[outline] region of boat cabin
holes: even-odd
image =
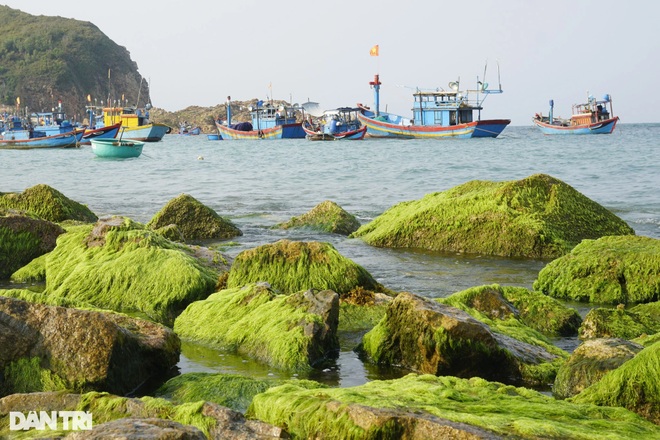
[[[250,112],[252,120],[252,124],[255,130],[260,130],[272,128],[281,125],[292,124],[296,123],[296,119],[293,109],[282,106],[276,108],[270,104],[258,105],[257,108],[250,108]]]
[[[323,113],[323,132],[326,134],[332,134],[332,135],[348,131],[356,130],[360,128],[361,124],[357,116],[359,108],[343,107],[332,110],[328,110]]]
[[[474,119],[473,114],[473,110],[482,110],[481,106],[470,104],[462,92],[454,91],[443,91],[425,92],[419,91],[413,94],[414,99],[413,116],[414,124],[425,126],[451,126],[473,122]]]
[[[122,127],[131,128],[138,127],[149,124],[149,112],[150,106],[148,106],[144,109],[132,107],[103,107],[103,124],[107,127],[122,122]]]
[[[607,108],[608,102],[611,107],[611,99],[609,95],[606,95],[602,101],[598,101],[590,95],[587,103],[573,105],[572,108],[571,125],[577,125],[590,124],[610,119],[610,112]]]

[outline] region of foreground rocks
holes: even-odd
[[[158,324],[117,314],[42,305],[0,296],[0,371],[5,372],[0,378],[0,395],[19,393],[68,389],[78,391],[101,390],[121,394],[129,393],[150,379],[167,374],[178,362],[180,349],[180,339],[170,330]]]
[[[568,185],[548,175],[537,174],[521,180],[504,182],[472,181],[443,192],[429,194],[420,200],[398,203],[351,235],[379,247],[419,248],[437,251],[463,252],[512,257],[555,258],[567,253],[583,239],[593,239],[608,235],[633,235],[634,231],[621,219],[597,203],[589,199]]]
[[[68,198],[60,192],[44,184],[39,184],[27,189],[22,193],[0,193],[0,208],[12,209],[35,215],[45,220],[56,223],[71,220],[87,223],[96,222],[97,216],[85,206]]]
[[[347,212],[334,202],[328,200],[321,203],[308,212],[298,217],[294,217],[289,220],[274,227],[284,229],[297,228],[304,228],[306,227],[319,230],[330,233],[334,233],[347,236],[354,232],[360,227],[360,223],[355,216]]]

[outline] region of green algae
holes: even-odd
[[[291,218],[289,221],[275,225],[273,228],[287,229],[294,228],[302,228],[306,227],[330,233],[336,233],[342,235],[349,235],[354,232],[360,227],[360,223],[355,216],[347,212],[334,202],[327,200],[318,205],[308,212],[300,216]]]
[[[660,240],[647,237],[633,236],[611,236],[593,240],[585,240],[578,245],[567,255],[552,261],[541,270],[534,284],[534,289],[556,298],[603,304],[624,304],[656,301],[660,300]]]
[[[237,255],[229,272],[227,283],[228,288],[240,287],[255,282],[268,282],[274,290],[284,293],[291,293],[309,289],[322,290],[332,290],[341,295],[345,294],[358,287],[373,291],[380,291],[384,290],[364,268],[343,256],[328,242],[306,242],[281,240],[274,243],[243,251]]]
[[[369,330],[376,326],[384,316],[387,310],[387,304],[361,305],[350,304],[343,301],[340,304],[339,324],[338,331],[343,332],[352,332]]]
[[[516,438],[609,439],[653,438],[660,435],[660,428],[627,410],[558,401],[532,390],[510,386],[477,378],[467,379],[412,374],[400,379],[384,381],[372,381],[358,387],[306,390],[291,384],[275,387],[255,396],[246,415],[287,429],[294,438],[331,438],[354,439],[377,438],[401,438],[391,431],[397,428],[390,424],[379,425],[372,423],[370,429],[365,429],[359,420],[350,417],[351,406],[360,405],[376,408],[384,408],[422,415],[429,414],[452,421],[464,423],[485,429],[499,435]]]
[[[289,370],[308,370],[316,359],[310,354],[315,351],[312,342],[312,336],[306,334],[305,326],[324,326],[322,316],[307,311],[305,307],[300,307],[305,293],[301,292],[290,295],[278,295],[264,285],[251,284],[244,287],[226,289],[211,295],[205,300],[192,303],[175,319],[174,330],[181,338],[213,346],[246,355],[278,368]]]
[[[58,191],[45,184],[40,184],[27,189],[22,193],[0,193],[0,208],[5,208],[23,211],[34,214],[43,219],[53,222],[62,222],[66,220],[75,220],[88,223],[97,221],[97,217],[87,206],[83,205],[68,198]]]
[[[33,259],[27,264],[14,272],[10,277],[10,281],[17,283],[33,283],[44,282],[46,278],[46,254],[45,254]]]
[[[605,374],[601,380],[587,388],[579,394],[569,400],[576,403],[588,403],[603,406],[626,408],[637,413],[655,423],[660,425],[660,343],[657,342],[646,347],[631,359],[627,361],[618,368]]]
[[[12,362],[5,366],[0,383],[0,396],[18,393],[29,393],[35,390],[46,391],[56,391],[72,389],[70,384],[55,373],[49,369],[42,366],[42,360],[36,356],[32,358],[21,358]],[[74,384],[73,389],[76,388]]]
[[[585,317],[582,325],[579,330],[579,335],[580,339],[600,338],[613,338],[632,339],[647,334],[654,334],[660,332],[660,320],[642,311],[638,312],[631,310],[627,310],[622,307],[618,307],[614,309],[604,308],[594,308],[589,311]]]
[[[504,182],[471,181],[446,191],[429,194],[419,200],[399,203],[386,211],[351,235],[379,247],[420,248],[429,250],[474,253],[490,255],[554,258],[565,254],[583,239],[612,235],[634,234],[633,230],[622,220],[600,205],[584,196],[568,185],[552,177],[540,173],[521,180]]]

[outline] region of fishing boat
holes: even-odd
[[[70,131],[51,135],[47,135],[45,131],[35,130],[35,128],[27,123],[24,124],[20,118],[16,117],[10,119],[1,135],[0,144],[0,149],[25,149],[48,148],[63,148],[78,147],[84,132],[83,128],[74,128]]]
[[[460,80],[448,83],[450,90],[439,89],[432,91],[424,91],[417,89],[413,94],[413,118],[409,118],[381,111],[379,91],[381,84],[378,73],[369,84],[374,90],[374,109],[358,103],[359,112],[358,117],[361,123],[367,127],[367,137],[412,139],[410,138],[456,138],[497,137],[511,121],[507,119],[481,119],[482,103],[491,94],[502,93],[501,85],[498,90],[490,90],[487,83],[477,80],[478,87],[474,90],[460,91]]]
[[[82,145],[88,145],[91,143],[91,139],[115,139],[122,125],[120,121],[119,123],[115,124],[105,127],[94,128],[86,127],[81,142]]]
[[[103,126],[109,126],[121,122],[123,132],[122,139],[136,140],[146,142],[159,142],[164,136],[164,135],[171,132],[171,127],[164,124],[154,123],[149,120],[149,111],[152,105],[148,104],[145,108],[129,107],[105,107],[102,109],[103,115]]]
[[[545,134],[553,135],[558,134],[562,135],[567,134],[608,134],[612,133],[620,117],[613,115],[611,95],[606,94],[602,100],[596,100],[593,96],[588,93],[587,102],[582,104],[576,104],[572,106],[572,116],[568,118],[554,117],[554,100],[549,101],[550,108],[547,117],[538,112],[532,120],[535,125]]]
[[[304,138],[306,135],[301,122],[296,122],[295,112],[295,108],[282,106],[277,108],[271,103],[265,103],[259,100],[255,108],[249,107],[252,122],[243,122],[232,124],[231,103],[230,97],[228,97],[226,106],[227,112],[227,119],[226,124],[218,120],[215,121],[219,134],[224,140],[249,139],[255,140],[263,139]]]
[[[323,112],[322,116],[315,120],[310,116],[302,123],[302,127],[306,134],[307,139],[312,140],[360,140],[364,138],[367,128],[361,124],[358,118],[359,108],[343,107]]]
[[[141,155],[145,142],[141,141],[126,139],[115,139],[93,138],[91,141],[91,147],[93,152],[97,157],[112,158],[127,158],[138,157]]]
[[[188,124],[184,123],[180,125],[179,130],[179,134],[182,135],[200,135],[201,133],[201,128],[197,126],[192,126]]]

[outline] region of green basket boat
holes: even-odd
[[[139,157],[141,155],[145,142],[136,140],[108,139],[91,139],[91,145],[93,153],[98,157],[121,158]]]

